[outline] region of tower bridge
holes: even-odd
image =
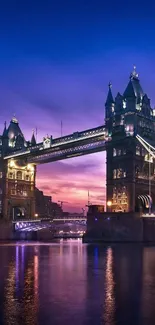
[[[41,143],[36,143],[35,134],[32,135],[31,141],[26,140],[23,133],[20,128],[18,121],[15,117],[12,119],[8,128],[5,123],[4,131],[0,137],[0,214],[3,219],[11,219],[17,217],[17,210],[20,210],[21,214],[24,218],[33,218],[35,214],[35,198],[34,194],[36,177],[36,165],[84,155],[102,151],[106,151],[107,158],[106,169],[107,199],[108,204],[107,209],[112,212],[126,212],[143,210],[146,211],[155,204],[155,165],[154,161],[155,155],[155,110],[151,107],[150,100],[143,90],[140,83],[139,77],[135,69],[130,76],[129,82],[123,94],[118,93],[114,99],[110,83],[105,106],[105,123],[97,127],[57,138],[46,135]]]

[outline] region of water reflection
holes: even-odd
[[[115,303],[114,288],[114,284],[113,265],[113,251],[111,247],[110,246],[107,250],[106,261],[105,280],[105,296],[104,305],[103,324],[106,325],[112,325],[114,324],[115,308]]]
[[[38,302],[38,256],[25,256],[25,248],[23,245],[22,247],[17,245],[15,248],[15,258],[9,263],[8,270],[8,274],[5,282],[4,293],[4,324],[9,325],[13,324],[20,325],[26,325],[30,324],[34,325],[38,324],[37,318]]]
[[[35,244],[0,245],[1,266],[0,271],[0,325],[40,325],[44,324],[49,325],[66,325],[74,323],[74,325],[136,325],[155,324],[154,302],[155,296],[155,247],[144,247],[141,245],[115,245],[111,246],[97,245],[84,245],[79,241],[70,240],[72,241],[61,241],[57,243],[43,245]]]

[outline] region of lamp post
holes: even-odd
[[[112,212],[111,211],[112,202],[111,201],[107,201],[107,204],[108,210],[111,210],[108,212]]]

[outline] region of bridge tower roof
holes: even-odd
[[[111,88],[112,90],[112,85],[110,81],[108,85],[109,88],[107,98],[105,104],[106,105],[113,104],[114,103],[113,94],[112,96],[112,92]]]
[[[142,87],[141,88],[139,77],[137,71],[136,73],[136,68],[134,65],[134,69],[133,71],[130,75],[130,80],[124,92],[123,96],[126,98],[137,98],[137,100],[140,99],[144,96],[144,93]]]
[[[24,140],[24,136],[19,126],[18,121],[15,117],[15,115],[11,120],[9,126],[6,130],[6,135],[10,138],[8,139],[12,139],[18,137],[20,135]]]
[[[32,134],[31,141],[31,145],[36,145],[36,139],[34,133],[34,129]]]

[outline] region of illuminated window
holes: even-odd
[[[16,195],[16,190],[15,189],[11,189],[11,195]]]
[[[144,160],[148,162],[153,163],[153,157],[148,154],[146,154],[144,158]],[[149,158],[149,156],[150,156],[150,157]]]
[[[27,196],[27,191],[24,190],[23,192],[23,196]]]
[[[123,108],[126,108],[126,101],[123,101]]]
[[[117,169],[117,178],[121,178],[123,174],[123,172],[122,168],[118,168],[120,169]]]
[[[138,111],[141,111],[141,106],[142,105],[138,104],[137,103],[136,108]]]
[[[22,172],[21,171],[17,171],[17,178],[18,180],[22,180]]]
[[[140,146],[137,145],[136,148],[136,155],[140,155]]]
[[[126,177],[126,171],[121,168],[120,168],[116,170],[116,178],[122,178]],[[121,193],[120,192],[120,194],[121,194]]]
[[[127,136],[132,136],[134,133],[134,126],[131,124],[127,124],[129,125],[126,125],[125,129]]]
[[[116,156],[117,155],[116,148],[113,148],[113,156]]]
[[[9,178],[12,179],[13,179],[13,173],[11,171],[9,174]]]
[[[112,112],[114,112],[114,104],[112,104]]]
[[[4,173],[0,172],[0,178],[2,178],[3,174]]]
[[[121,118],[120,125],[124,125],[124,116],[121,115]]]
[[[117,153],[119,157],[121,154],[121,149],[120,150],[119,148]]]
[[[117,177],[117,170],[115,168],[113,171],[113,179],[116,179]]]

